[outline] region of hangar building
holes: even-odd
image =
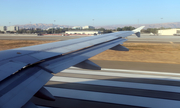
[[[158,35],[176,35],[180,34],[180,29],[166,29],[162,30],[158,30]]]

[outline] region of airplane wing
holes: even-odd
[[[144,28],[143,26],[131,31],[124,31],[95,36],[88,37],[57,42],[27,47],[18,48],[4,51],[0,51],[0,108],[19,108],[21,107],[26,108],[30,108],[37,107],[29,101],[33,96],[49,100],[54,100],[55,98],[42,86],[49,81],[53,75],[59,72],[72,66],[88,69],[100,70],[102,68],[97,65],[89,60],[87,59],[98,54],[108,49],[116,50],[121,51],[128,51],[128,49],[122,46],[123,42],[127,41],[126,37],[135,34],[140,38],[140,30]]]

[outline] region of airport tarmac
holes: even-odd
[[[137,38],[135,35],[127,37],[128,41],[131,42],[152,42],[159,43],[160,42],[165,43],[163,42],[168,43],[170,42],[173,43],[171,42],[176,43],[180,43],[180,36],[158,36],[154,35],[156,36],[152,36],[144,35],[142,34],[140,38]]]
[[[180,108],[180,78],[179,65],[173,64],[163,64],[145,63],[127,62],[105,61],[93,61],[102,67],[102,71],[94,70],[88,70],[80,69],[72,67],[61,72],[55,75],[45,86],[55,97],[56,101],[52,102],[43,100],[36,98],[32,98],[32,101],[40,108],[101,108],[170,108],[168,107],[176,108]]]
[[[156,43],[160,42],[167,43],[171,42],[176,43],[180,43],[180,36],[152,36],[144,35],[142,34],[140,38],[137,37],[133,35],[134,36],[131,36],[127,37],[128,41],[126,42],[158,42]],[[10,40],[8,39],[13,40],[11,39],[16,40],[59,40],[61,41],[66,40],[80,38],[85,37],[87,36],[0,36],[0,39],[5,40]]]

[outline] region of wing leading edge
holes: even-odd
[[[63,70],[72,66],[80,67],[81,68],[99,70],[100,67],[87,59],[98,54],[108,49],[116,50],[121,51],[128,51],[128,49],[122,46],[123,42],[128,41],[123,38],[131,35],[135,34],[140,38],[140,30],[144,28],[143,26],[131,31],[124,31],[95,36],[76,39],[58,42],[27,47],[3,51],[0,52],[1,57],[0,58],[0,108],[7,108],[12,107],[17,108],[22,107],[27,108],[25,107],[34,106],[29,101],[34,95],[40,98],[51,100],[54,100],[53,96],[47,91],[43,87],[44,83],[45,85],[53,75],[52,73],[57,73]]]

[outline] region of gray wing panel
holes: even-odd
[[[83,61],[88,59],[89,58],[102,52],[119,44],[121,44],[125,41],[127,40],[125,39],[119,39],[106,43],[84,50],[70,54],[69,55],[60,57],[53,60],[48,61],[40,64],[40,66],[45,68],[53,72],[53,73],[57,73],[69,67],[79,63]]]
[[[60,55],[62,54],[71,52],[82,49],[83,48],[89,47],[97,44],[111,40],[118,38],[114,36],[109,36],[111,37],[106,37],[98,39],[86,41],[85,42],[77,43],[75,46],[74,44],[61,47],[49,49],[50,50],[45,50],[41,52],[33,54],[31,54],[29,55],[37,59],[41,60],[49,58],[55,56]]]

